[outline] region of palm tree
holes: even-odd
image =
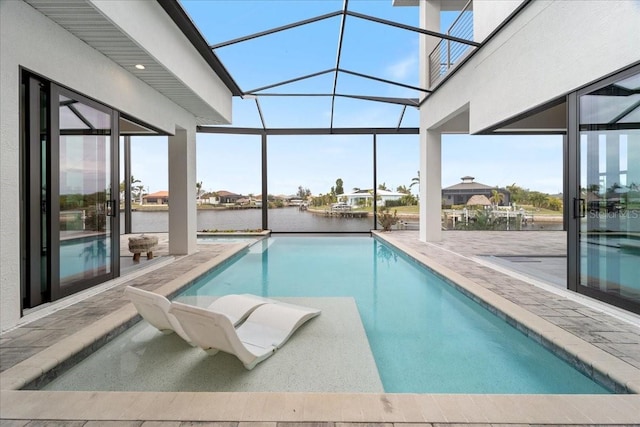
[[[142,205],[143,203],[142,199],[143,197],[144,191],[144,187],[143,185],[139,185],[135,187],[137,190],[137,195],[139,198],[139,204]]]
[[[202,189],[203,182],[201,180],[200,182],[196,182],[197,195],[197,199],[199,203],[200,201],[201,195],[203,194]]]
[[[396,188],[396,192],[406,194],[411,194],[410,189],[407,189],[407,187],[403,185],[401,185]]]
[[[515,203],[519,204],[525,202],[527,197],[527,190],[526,190],[519,186],[514,183],[505,187],[510,193],[510,200]]]
[[[418,185],[418,190],[419,192],[420,180],[420,171],[417,171],[417,177],[412,178],[409,188],[411,188],[415,185]]]
[[[544,207],[544,205],[547,201],[548,196],[545,194],[535,191],[537,192],[531,192],[529,199],[534,207]]]
[[[134,185],[142,182],[139,180],[134,178],[134,176],[130,176],[130,188],[133,189],[135,188]],[[125,181],[123,180],[119,185],[119,190],[121,194],[124,194],[125,190]]]
[[[488,199],[495,205],[493,206],[497,206],[504,201],[504,194],[495,189],[492,190],[492,196]]]

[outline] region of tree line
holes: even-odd
[[[563,205],[561,199],[542,192],[529,190],[519,186],[514,183],[511,185],[506,186],[506,188],[510,193],[510,198],[511,202],[521,205],[525,204],[540,208],[543,208],[556,211],[562,210]]]

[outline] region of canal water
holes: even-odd
[[[294,207],[285,208],[269,209],[268,228],[275,232],[367,232],[374,228],[373,218],[344,218],[330,217],[305,211],[301,211]],[[197,230],[233,230],[262,229],[262,213],[260,209],[246,209],[244,210],[199,210],[197,214]],[[132,216],[132,232],[136,233],[149,232],[168,232],[168,211],[133,211]],[[562,223],[540,223],[529,224],[524,230],[562,230]],[[121,214],[120,230],[124,232],[124,218]],[[414,224],[417,229],[417,219],[407,220]]]

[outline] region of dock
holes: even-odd
[[[332,217],[347,218],[365,218],[369,216],[369,212],[365,211],[361,211],[339,210],[324,210],[324,216]]]

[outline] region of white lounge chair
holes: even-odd
[[[261,305],[253,311],[242,325],[235,329],[229,317],[222,313],[174,302],[169,310],[178,320],[188,335],[192,338],[192,342],[210,354],[214,354],[221,351],[235,355],[244,365],[247,369],[251,370],[260,362],[272,355],[277,349],[281,347],[298,328],[308,320],[320,314],[320,310],[278,302]]]
[[[161,295],[130,286],[126,286],[124,293],[131,300],[140,315],[149,323],[167,335],[173,331],[190,344],[194,345],[188,335],[177,320],[169,311],[171,303],[168,299]],[[225,314],[234,326],[243,321],[254,309],[273,300],[249,294],[236,295],[234,294],[220,297],[208,306],[205,310],[214,310]]]

